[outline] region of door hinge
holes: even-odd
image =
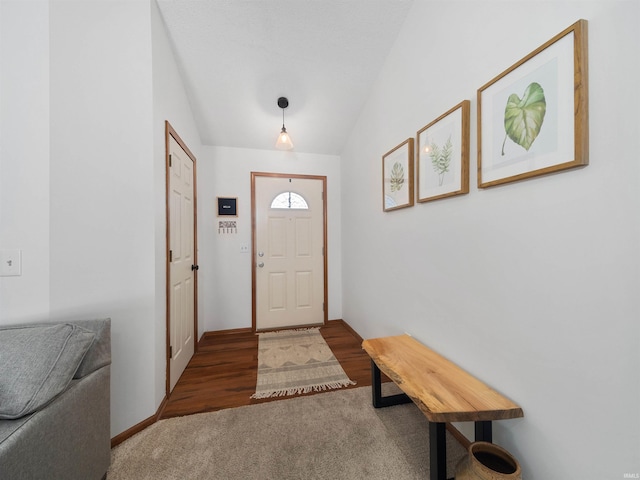
[[[172,156],[173,155],[169,154],[169,167],[173,166],[172,165]]]
[[[172,260],[172,250],[170,250],[169,253],[169,261],[171,264]]]
[[[173,353],[172,346],[170,346],[169,351],[169,358],[172,359],[173,357]]]
[[[325,304],[323,301],[323,313],[325,310]]]

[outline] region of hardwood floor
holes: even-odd
[[[292,397],[280,397],[265,399],[251,399],[250,396],[255,392],[257,373],[258,336],[250,331],[241,331],[233,333],[206,333],[199,343],[198,351],[191,360],[167,401],[160,418],[166,418],[229,408],[289,398]],[[361,348],[362,339],[342,320],[332,320],[326,326],[320,327],[320,331],[349,378],[357,384],[346,388],[354,388],[371,385],[370,358]],[[305,395],[317,394],[313,392]]]

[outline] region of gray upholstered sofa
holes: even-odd
[[[105,477],[110,461],[110,374],[111,354],[110,319],[0,327],[0,480],[99,480]]]

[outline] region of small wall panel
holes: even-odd
[[[284,310],[286,307],[286,287],[287,285],[285,272],[271,272],[269,275],[269,311]]]
[[[268,248],[268,256],[272,258],[284,258],[286,255],[286,219],[283,217],[269,217],[268,222],[269,223],[268,230],[269,239]]]
[[[312,225],[309,217],[299,217],[295,219],[295,231],[296,253],[296,257],[310,257],[312,253],[312,231],[311,229]]]
[[[171,207],[170,248],[172,250],[173,260],[175,261],[182,258],[181,226],[182,224],[183,211],[181,207],[182,205],[182,196],[180,192],[173,190],[171,197]]]
[[[312,306],[313,296],[313,288],[312,290],[313,282],[313,274],[309,271],[299,271],[295,273],[296,283],[296,308],[309,308]]]

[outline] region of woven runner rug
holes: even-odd
[[[280,396],[284,396],[340,388],[356,384],[349,379],[317,328],[310,329],[288,330],[260,333],[258,348],[258,371],[256,391],[251,397],[256,399]]]

